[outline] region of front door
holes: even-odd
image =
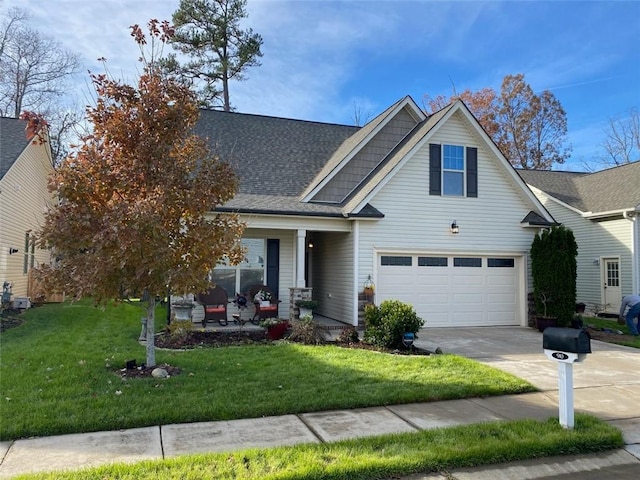
[[[605,258],[603,261],[602,271],[603,285],[603,297],[604,311],[614,313],[619,311],[622,292],[620,282],[620,261],[616,258]]]

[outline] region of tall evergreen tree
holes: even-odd
[[[226,112],[231,110],[229,87],[229,80],[243,80],[245,71],[248,67],[261,65],[258,58],[262,56],[260,48],[263,42],[262,37],[250,28],[244,30],[240,26],[240,21],[247,17],[246,0],[181,0],[178,8],[174,13],[172,19],[176,30],[171,42],[174,48],[190,59],[182,64],[175,54],[169,56],[164,67],[187,82],[192,83],[197,90],[200,104],[205,107],[213,107],[221,105]]]

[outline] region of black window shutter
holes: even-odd
[[[473,147],[467,147],[466,151],[467,161],[467,197],[478,197],[478,179],[477,156],[477,148]]]
[[[429,147],[430,164],[429,173],[429,195],[441,195],[441,145],[437,144],[430,144]]]
[[[267,256],[266,260],[267,264],[266,279],[266,285],[275,292],[279,299],[279,291],[279,239],[267,239]]]

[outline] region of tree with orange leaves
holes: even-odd
[[[572,147],[564,147],[567,130],[566,114],[559,101],[552,92],[545,90],[539,95],[535,94],[529,84],[525,82],[524,74],[505,75],[499,94],[491,88],[484,88],[475,92],[466,90],[460,94],[455,93],[448,99],[442,95],[435,97],[425,96],[424,101],[426,113],[432,113],[444,107],[457,99],[461,99],[470,110],[507,159],[515,166],[525,169],[550,169],[555,164],[562,164],[569,156]]]
[[[38,240],[41,246],[52,249],[57,259],[54,265],[43,268],[41,272],[46,282],[75,297],[90,296],[102,304],[112,299],[144,296],[147,320],[147,366],[155,365],[154,333],[156,297],[165,297],[168,285],[176,292],[203,292],[209,287],[209,273],[223,256],[239,262],[243,253],[240,244],[243,225],[235,215],[209,213],[235,195],[237,180],[231,168],[209,152],[205,140],[191,134],[199,114],[194,93],[183,85],[162,75],[157,60],[158,46],[169,40],[172,30],[168,24],[152,20],[149,24],[152,57],[146,58],[144,53],[147,37],[137,25],[132,26],[132,35],[141,48],[143,69],[136,86],[127,85],[102,74],[91,76],[97,95],[96,105],[86,109],[94,131],[83,136],[76,153],[67,157],[56,171],[50,187],[63,201],[48,213]]]

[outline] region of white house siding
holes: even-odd
[[[243,234],[243,238],[260,239],[265,239],[265,249],[266,247],[266,239],[280,239],[280,245],[279,294],[279,298],[281,302],[279,305],[279,316],[282,318],[289,318],[289,289],[294,286],[294,267],[295,263],[294,246],[294,242],[295,232],[288,230],[277,230],[255,229],[247,228]],[[204,312],[202,306],[197,306],[193,311],[193,318],[194,322],[201,322],[204,316]],[[230,304],[228,310],[230,315],[237,311],[234,305]],[[249,311],[243,314],[243,319],[253,314],[251,305]]]
[[[536,230],[522,227],[521,221],[533,207],[510,179],[485,146],[472,135],[459,118],[454,116],[430,139],[428,143],[442,143],[478,147],[478,198],[435,196],[429,195],[429,144],[425,144],[375,196],[370,203],[384,214],[386,218],[374,223],[362,222],[360,229],[359,284],[363,284],[370,273],[376,281],[377,275],[376,252],[449,253],[484,255],[506,255],[516,257],[521,270],[518,289],[521,299],[517,314],[517,323],[526,325],[525,296],[526,289],[525,260]],[[461,229],[457,236],[450,233],[450,224],[455,220]]]
[[[605,221],[596,221],[584,218],[581,214],[566,207],[551,198],[543,192],[535,190],[537,196],[556,220],[572,230],[578,245],[577,270],[577,301],[588,304],[602,304],[602,287],[601,268],[594,260],[604,258],[620,258],[621,284],[623,294],[630,293],[633,285],[632,276],[632,253],[631,246],[633,225],[631,221],[623,218]]]
[[[312,279],[313,297],[320,302],[318,313],[324,316],[348,323],[352,322],[353,300],[353,233],[324,232],[314,234],[313,263],[313,275]]]
[[[27,296],[28,274],[24,273],[25,236],[28,231],[34,233],[43,227],[45,210],[53,204],[53,200],[47,189],[48,177],[52,169],[46,146],[31,142],[0,181],[0,285],[6,281],[12,282],[13,298]],[[35,248],[34,265],[45,264],[51,260],[49,251]],[[9,248],[17,248],[20,252],[9,255]],[[31,259],[27,264],[31,269]]]

